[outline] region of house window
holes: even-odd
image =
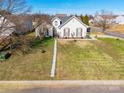
[[[58,26],[58,22],[56,20],[55,22],[55,26]]]
[[[87,32],[90,32],[91,29],[89,28],[87,28]]]
[[[46,36],[49,36],[49,30],[47,28],[47,31],[45,33]]]
[[[60,21],[60,24],[62,24],[62,21]]]
[[[64,35],[65,37],[69,37],[70,35],[70,28],[65,28],[64,31]]]
[[[77,37],[81,37],[82,36],[82,32],[83,32],[82,28],[77,28],[76,31],[76,35]]]

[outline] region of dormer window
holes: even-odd
[[[55,22],[55,26],[58,26],[58,22],[56,20]]]

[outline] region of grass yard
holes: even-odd
[[[105,39],[100,39],[97,41],[79,41],[75,42],[73,41],[69,41],[59,40],[58,43],[58,51],[57,60],[56,79],[59,80],[98,80],[124,80],[124,41],[120,40],[113,39],[107,38],[103,38]]]
[[[91,35],[106,35],[102,32],[93,31],[92,30]]]
[[[53,44],[54,40],[51,38],[47,38],[42,41],[40,40],[36,40],[32,41],[33,48],[29,51],[30,52],[24,55],[22,55],[20,51],[17,50],[16,53],[13,54],[12,57],[4,62],[0,63],[0,80],[42,80],[46,79],[44,80],[50,79],[50,73],[51,65]],[[34,39],[35,36],[32,34],[26,36],[30,36],[31,39],[31,35]],[[42,52],[44,51],[45,53]]]

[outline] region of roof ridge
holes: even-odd
[[[88,28],[90,26],[88,26],[82,22],[79,18],[74,15],[72,17],[71,15],[69,19],[64,22],[66,23],[62,23],[59,27],[60,29],[62,27],[67,23],[73,18],[75,18],[82,24]]]

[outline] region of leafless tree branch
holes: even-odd
[[[103,32],[104,31],[108,28],[109,28],[110,25],[113,21],[113,13],[108,11],[102,10],[101,11],[96,13],[95,18],[94,22],[95,21],[94,23],[96,27],[97,26],[101,28],[102,28]]]

